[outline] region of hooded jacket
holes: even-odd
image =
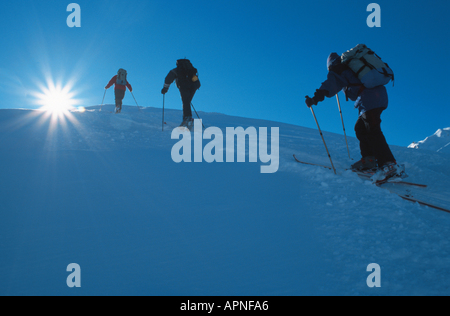
[[[169,88],[171,84],[172,84],[175,79],[176,83],[176,84],[179,89],[189,89],[196,90],[200,88],[200,80],[193,82],[184,78],[179,78],[178,73],[178,68],[173,68],[168,74],[165,79],[164,87]]]
[[[320,90],[326,90],[327,92],[326,96],[330,98],[337,94],[341,90],[343,90],[347,98],[355,102],[355,106],[359,111],[359,115],[376,108],[387,108],[388,104],[388,98],[385,86],[379,86],[371,89],[363,87],[361,82],[347,65],[342,64],[340,56],[336,53],[331,53],[328,58],[327,63],[328,73],[327,78],[321,85]]]
[[[127,82],[127,84],[126,85],[116,84],[117,76],[116,74],[115,76],[113,76],[105,88],[106,90],[114,84],[114,89],[122,90],[126,91],[127,86],[128,88],[131,93],[132,89],[131,85]]]

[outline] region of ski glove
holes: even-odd
[[[310,107],[313,105],[317,105],[320,102],[324,100],[325,96],[329,95],[328,94],[328,91],[323,89],[317,89],[315,93],[313,98],[311,98],[308,96],[306,96],[306,98],[305,102],[309,108]]]
[[[168,87],[164,87],[161,91],[162,95],[163,94],[167,93],[168,89]]]
[[[306,100],[305,101],[306,105],[310,108],[313,105],[317,105],[317,103],[314,103],[314,100],[308,96],[305,96]]]

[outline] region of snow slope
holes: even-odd
[[[439,129],[432,135],[419,142],[414,142],[408,146],[408,148],[423,149],[438,152],[446,153],[450,153],[450,127],[442,129]]]
[[[199,112],[206,126],[229,127],[279,127],[280,170],[272,174],[260,173],[261,162],[188,162],[174,163],[171,157],[171,148],[179,140],[171,139],[171,131],[181,120],[181,111],[167,110],[165,131],[161,132],[161,109],[126,107],[120,115],[111,114],[112,105],[104,105],[101,112],[98,106],[89,107],[83,112],[74,111],[64,117],[33,110],[0,110],[0,295],[450,295],[450,214],[409,202],[344,170],[350,163],[343,135],[323,133],[339,175],[324,168],[299,164],[291,158],[294,153],[303,160],[330,165],[318,130],[273,122]],[[405,163],[411,181],[428,184],[427,188],[411,188],[389,183],[392,190],[412,194],[450,209],[450,155],[391,146],[397,160]],[[69,288],[65,282],[69,274],[65,269],[71,262],[81,266],[81,288]],[[370,263],[378,263],[381,269],[381,288],[369,288],[365,281],[370,274],[366,269]],[[352,158],[358,159],[358,140],[349,138]]]

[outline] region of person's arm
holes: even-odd
[[[107,85],[106,87],[105,85],[105,89],[107,89],[113,85],[116,81],[117,77],[117,75],[113,76],[112,78]]]

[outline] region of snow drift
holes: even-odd
[[[171,149],[178,140],[171,139],[171,133],[181,120],[181,111],[167,110],[165,130],[161,131],[161,109],[125,107],[120,115],[111,114],[112,105],[96,106],[60,115],[33,110],[0,110],[0,241],[0,295],[449,295],[450,233],[450,214],[405,201],[344,169],[350,164],[343,135],[323,133],[339,175],[324,168],[299,164],[291,158],[294,153],[303,160],[324,164],[329,161],[317,130],[281,123],[199,112],[205,125],[218,127],[224,131],[226,127],[279,127],[279,170],[272,174],[260,174],[260,162],[175,163],[171,158]],[[392,146],[396,158],[406,166],[410,181],[428,184],[428,188],[412,188],[389,183],[390,188],[450,208],[450,160],[449,155]],[[69,288],[65,282],[69,274],[65,269],[71,262],[81,266],[81,288]],[[381,267],[381,287],[369,288],[366,281],[370,273],[366,269],[373,262]],[[358,159],[358,141],[349,137],[352,158]]]

